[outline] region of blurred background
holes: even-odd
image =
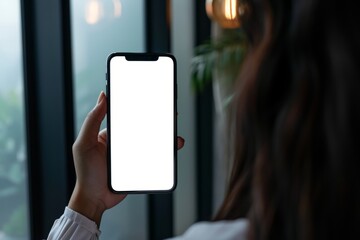
[[[178,65],[178,134],[186,139],[185,148],[178,152],[178,186],[173,194],[131,195],[122,203],[106,213],[101,224],[101,239],[162,239],[181,234],[195,221],[210,220],[221,202],[225,191],[230,155],[227,145],[231,130],[229,122],[233,85],[246,50],[246,40],[241,29],[240,17],[246,8],[240,0],[71,0],[67,1],[25,0],[0,0],[0,239],[41,239],[46,237],[55,219],[61,216],[71,194],[75,180],[71,150],[72,144],[86,115],[94,105],[101,90],[105,90],[106,57],[113,52],[162,52],[171,53],[176,57]]]

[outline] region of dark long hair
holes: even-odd
[[[292,240],[333,239],[347,239],[360,236],[360,48],[360,16],[357,12],[356,1],[350,0],[337,1],[328,0],[249,0],[250,12],[245,27],[248,31],[251,47],[240,74],[235,109],[235,118],[234,163],[225,200],[214,220],[249,217],[251,228],[249,234],[249,239],[288,239]]]

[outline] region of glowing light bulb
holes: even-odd
[[[122,5],[120,0],[113,0],[114,12],[113,11],[114,17],[120,17],[122,14]]]
[[[242,0],[206,0],[206,8],[208,16],[212,19],[213,19],[219,23],[221,27],[226,28],[237,28],[241,26],[241,21],[240,17],[245,14],[244,3],[243,5]]]
[[[101,18],[103,14],[103,8],[101,2],[98,0],[89,0],[85,10],[85,19],[87,23],[92,25],[98,23]]]
[[[237,3],[236,5],[236,0],[225,0],[224,7],[224,12],[225,18],[229,19],[230,20],[234,20],[236,17],[236,7]]]
[[[206,12],[209,18],[212,19],[213,19],[214,15],[213,17],[213,0],[206,0],[206,6],[205,4],[206,10]]]

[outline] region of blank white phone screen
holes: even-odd
[[[162,191],[171,190],[175,185],[174,132],[174,80],[175,62],[169,57],[160,55],[157,61],[131,61],[122,56],[113,56],[110,61],[110,138],[111,150],[110,154],[111,164],[110,168],[111,174],[111,186],[116,191]]]

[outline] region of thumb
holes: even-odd
[[[92,145],[97,143],[98,141],[98,135],[101,123],[103,120],[106,114],[107,108],[106,101],[106,97],[103,91],[101,91],[96,105],[88,114],[81,128],[79,135],[77,139],[78,143],[82,144],[83,143],[89,146],[89,144]]]

